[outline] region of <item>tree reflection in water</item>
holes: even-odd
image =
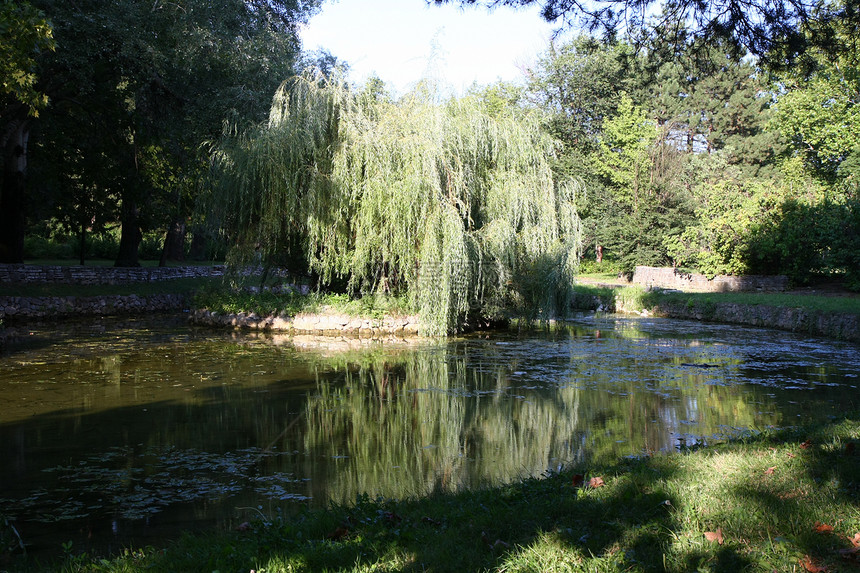
[[[771,425],[785,425],[835,415],[850,407],[860,363],[858,347],[765,331],[694,323],[592,316],[550,331],[499,332],[449,340],[384,345],[328,340],[319,345],[308,339],[207,331],[152,320],[36,332],[26,343],[9,345],[0,358],[0,503],[25,529],[110,537],[119,529],[139,532],[201,523],[235,526],[237,507],[262,508],[267,515],[293,504],[351,503],[360,495],[403,497],[498,483],[555,470],[564,464],[671,449]]]

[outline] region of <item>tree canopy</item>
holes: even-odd
[[[207,164],[201,143],[219,136],[224,121],[249,125],[264,119],[273,93],[281,81],[293,74],[301,53],[296,28],[319,6],[319,0],[216,0],[206,1],[119,0],[107,3],[93,0],[31,0],[32,9],[25,14],[39,26],[38,14],[51,19],[56,51],[30,54],[40,81],[32,89],[52,100],[31,140],[29,199],[18,189],[13,207],[15,221],[21,221],[27,204],[38,209],[38,217],[54,217],[65,228],[83,233],[87,221],[95,220],[88,210],[100,213],[96,220],[121,222],[122,236],[116,264],[136,266],[143,230],[181,227],[189,216]],[[17,224],[9,239],[0,235],[0,254],[4,243],[19,243],[23,225]],[[21,249],[15,247],[8,259],[21,260]]]
[[[815,49],[807,53],[811,66],[770,74],[725,43],[703,47],[696,37],[676,46],[657,28],[647,28],[637,47],[626,40],[599,40],[583,36],[549,48],[529,72],[523,100],[545,112],[545,128],[563,141],[556,170],[576,170],[586,182],[586,199],[579,203],[586,257],[601,260],[605,255],[614,269],[631,274],[636,265],[675,265],[710,274],[783,273],[799,283],[832,274],[845,276],[851,284],[859,285],[860,226],[857,217],[858,134],[856,54],[834,54]]]
[[[0,97],[11,96],[15,101],[28,107],[31,115],[37,115],[39,108],[47,104],[47,96],[37,90],[36,58],[41,51],[54,49],[52,28],[44,13],[25,1],[11,0],[1,0],[0,5]],[[6,107],[14,103],[0,101],[0,109],[4,114],[8,113]]]
[[[847,0],[826,4],[816,0],[514,0],[426,0],[435,4],[483,5],[493,8],[498,6],[519,7],[538,5],[544,19],[564,27],[580,27],[590,32],[601,32],[607,39],[622,36],[635,39],[648,26],[658,27],[670,43],[682,44],[691,37],[702,40],[704,44],[727,43],[733,46],[737,54],[749,53],[775,68],[783,68],[806,54],[810,48],[822,48],[832,52],[855,50],[860,19],[860,5],[854,0]]]
[[[276,95],[268,124],[252,133],[228,140],[217,156],[224,174],[222,191],[215,200],[221,220],[248,258],[270,260],[296,249],[325,284],[342,276],[352,292],[390,292],[408,295],[422,316],[426,334],[446,334],[502,308],[514,308],[545,318],[565,311],[579,254],[579,221],[574,203],[580,187],[575,180],[556,180],[548,160],[556,151],[554,142],[542,132],[535,116],[492,115],[477,97],[441,101],[425,84],[395,103],[381,96],[372,83],[358,93],[339,82],[307,74],[286,82]]]

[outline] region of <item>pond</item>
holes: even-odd
[[[860,347],[769,330],[671,320],[590,314],[545,331],[479,333],[451,340],[369,345],[339,340],[216,331],[191,327],[181,318],[120,319],[33,326],[8,339],[0,355],[0,513],[13,519],[31,554],[58,552],[62,543],[72,541],[76,549],[110,550],[159,542],[187,529],[234,528],[245,521],[288,514],[306,507],[351,502],[363,494],[398,498],[504,482],[556,470],[566,464],[676,449],[761,429],[833,418],[856,408]]]

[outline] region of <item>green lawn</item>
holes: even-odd
[[[45,266],[79,266],[79,259],[40,259],[36,260],[25,260],[25,264]],[[197,266],[210,266],[223,263],[208,261],[185,261],[181,262],[170,261],[165,264],[170,267]],[[86,266],[105,267],[114,267],[114,259],[86,259]],[[160,261],[156,259],[148,260],[141,259],[139,262],[141,267],[158,267]]]
[[[834,312],[856,314],[860,314],[860,296],[829,296],[809,294],[775,293],[661,293],[657,291],[643,294],[643,304],[660,301],[688,303],[704,305],[727,303],[758,306],[769,306],[799,308],[823,312]]]
[[[51,296],[98,296],[121,295],[190,294],[206,288],[219,288],[222,284],[222,279],[218,277],[205,277],[203,278],[183,278],[154,282],[111,285],[75,285],[53,284],[18,284],[0,283],[0,296],[44,297]]]
[[[819,294],[775,293],[696,293],[670,292],[658,290],[647,291],[640,286],[612,287],[597,286],[586,284],[580,284],[575,287],[577,295],[584,298],[597,297],[607,302],[617,297],[623,299],[627,308],[650,309],[662,303],[686,305],[700,307],[706,307],[718,304],[739,304],[744,305],[801,308],[812,311],[860,314],[860,295],[849,294],[845,296],[830,296]]]

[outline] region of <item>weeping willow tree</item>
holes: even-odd
[[[440,102],[432,90],[423,85],[395,103],[370,90],[355,92],[342,83],[307,73],[284,83],[275,96],[268,124],[252,133],[227,138],[215,153],[221,184],[215,203],[223,225],[231,231],[241,261],[253,256],[269,260],[299,259],[326,284],[342,279],[351,293],[389,292],[407,294],[421,316],[426,335],[454,332],[480,317],[493,317],[511,311],[534,318],[546,318],[564,311],[569,299],[580,248],[580,226],[574,203],[581,186],[575,181],[555,181],[550,165],[556,146],[530,115],[491,116],[480,99],[468,97]]]

